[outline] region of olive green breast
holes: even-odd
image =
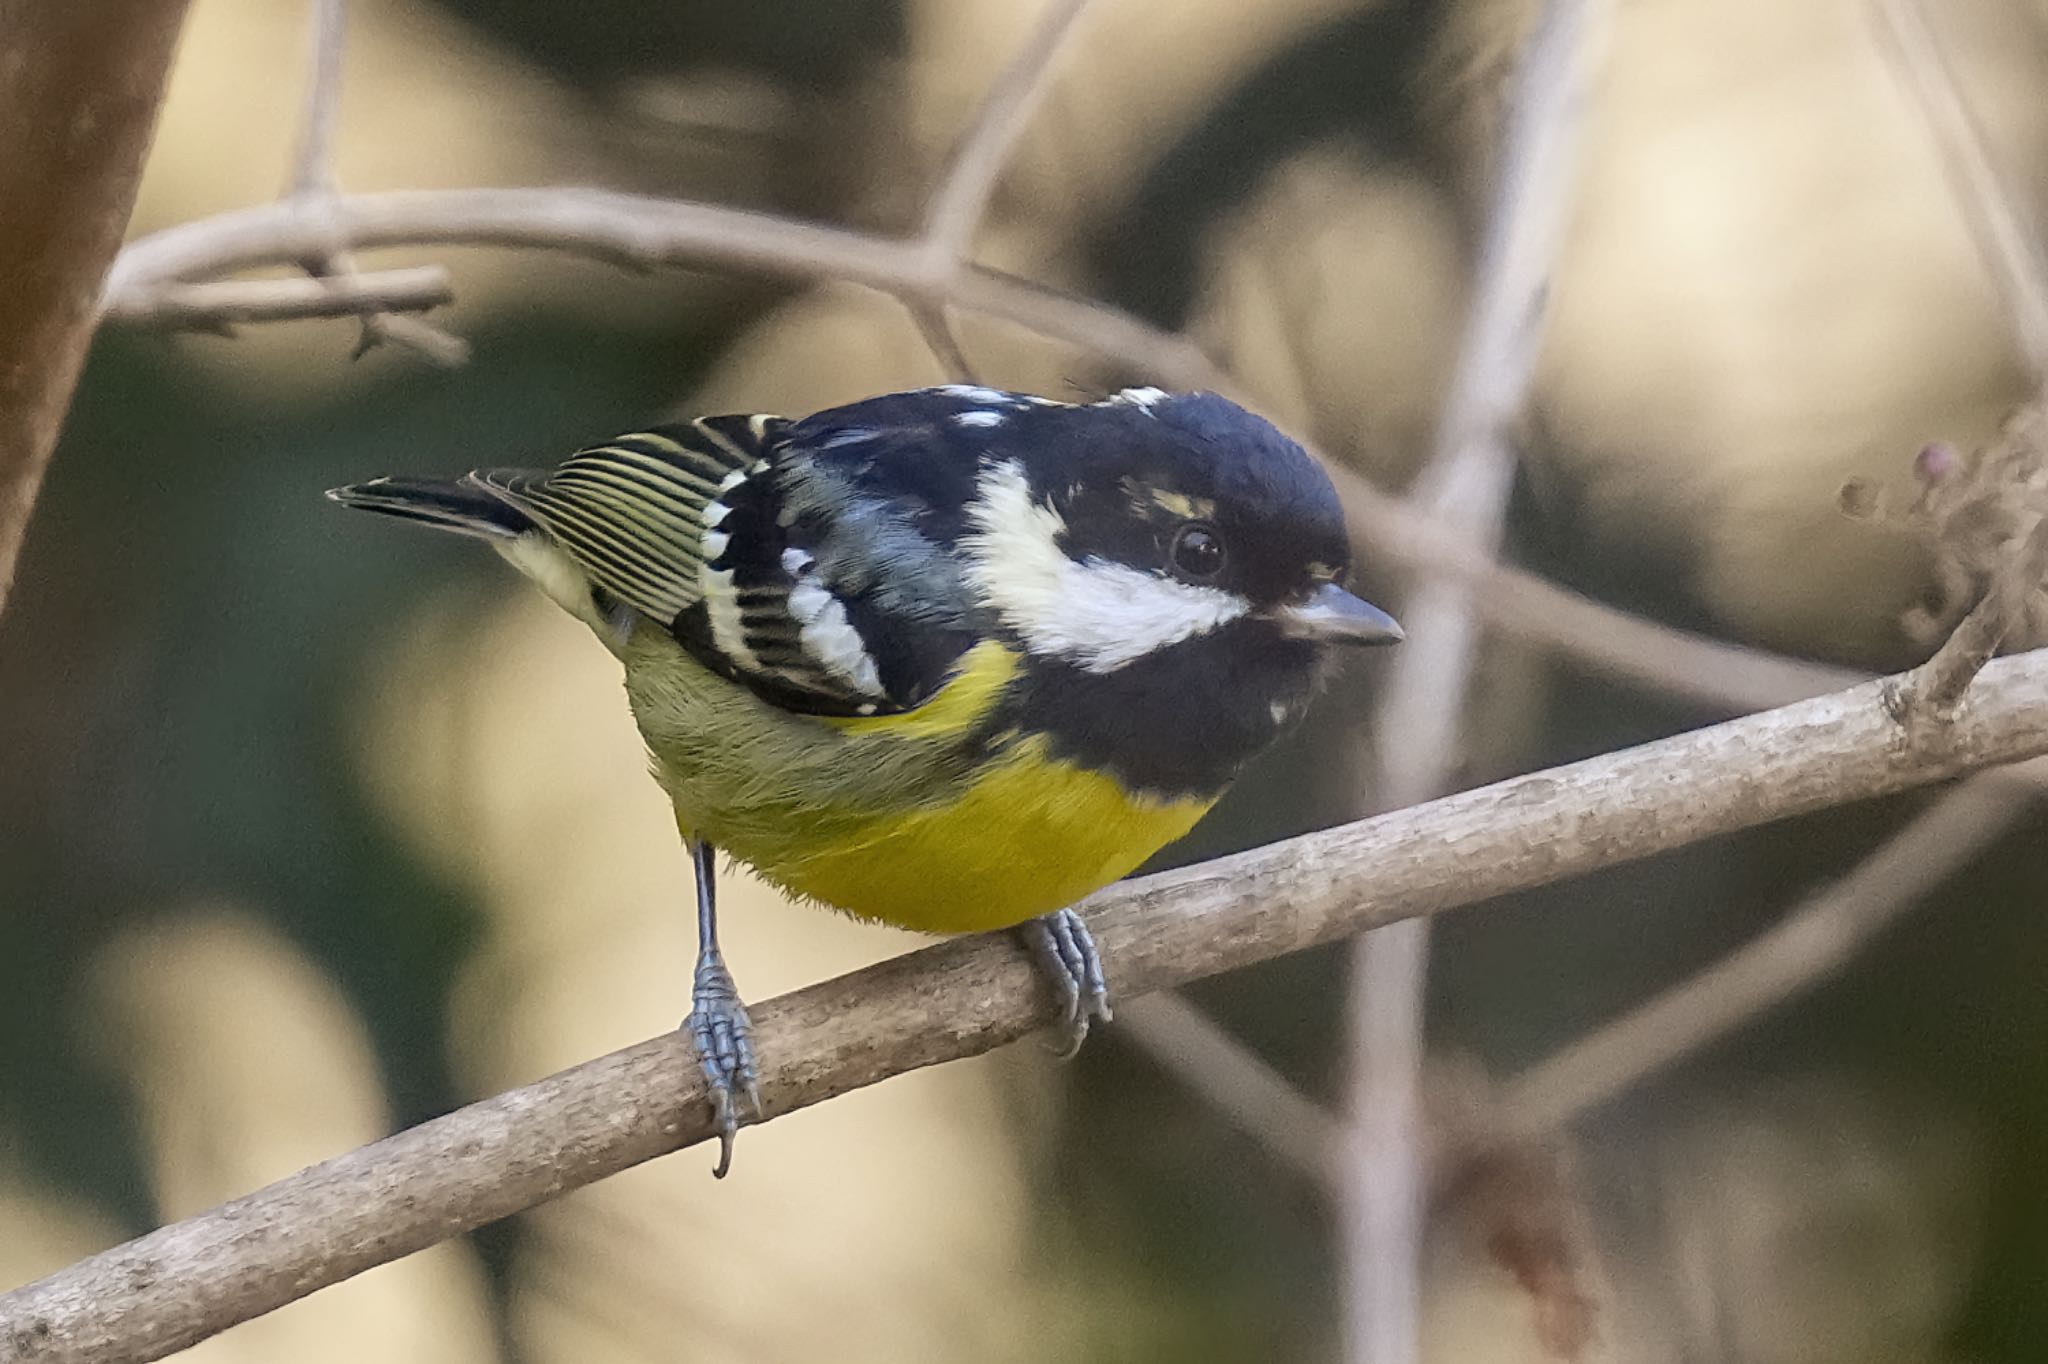
[[[1020,671],[1018,655],[990,640],[969,651],[955,677],[927,704],[904,715],[832,718],[791,714],[701,667],[661,631],[642,628],[624,650],[629,696],[659,779],[675,805],[679,827],[749,864],[777,886],[863,917],[928,932],[962,932],[1010,925],[1070,904],[1129,871],[1196,823],[1214,798],[1164,799],[1133,793],[1101,772],[1053,757],[1043,736],[988,735],[986,722]]]

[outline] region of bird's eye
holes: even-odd
[[[1176,572],[1187,579],[1203,581],[1213,578],[1221,571],[1225,557],[1223,542],[1213,527],[1199,522],[1191,522],[1181,527],[1176,534],[1170,550],[1170,560]]]

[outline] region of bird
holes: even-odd
[[[1330,478],[1294,439],[1224,396],[1135,387],[1086,404],[961,383],[874,396],[797,419],[748,413],[653,425],[577,451],[552,468],[480,468],[453,478],[381,477],[329,491],[336,502],[480,539],[598,637],[623,665],[624,693],[693,865],[699,945],[685,1030],[708,1082],[721,1142],[716,1175],[729,1170],[736,1130],[762,1115],[752,1026],[718,942],[715,860],[719,851],[797,899],[933,935],[1015,928],[1056,992],[1069,1053],[1112,1011],[1103,961],[1074,904],[1190,830],[1252,760],[1298,721],[1346,646],[1393,644],[1403,636],[1392,617],[1349,591],[1351,540]]]

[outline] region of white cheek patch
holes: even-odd
[[[1057,544],[1065,523],[1054,509],[1034,500],[1022,469],[1012,461],[986,473],[969,517],[977,532],[965,538],[969,579],[983,602],[1036,654],[1061,657],[1091,672],[1112,672],[1151,652],[1216,629],[1248,613],[1251,603],[1234,593],[1173,580],[1123,564],[1097,559],[1076,563]]]

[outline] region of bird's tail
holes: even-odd
[[[489,492],[472,479],[442,480],[385,477],[329,490],[325,496],[341,505],[399,517],[459,533],[489,539],[504,539],[518,536],[535,525],[525,513]]]

